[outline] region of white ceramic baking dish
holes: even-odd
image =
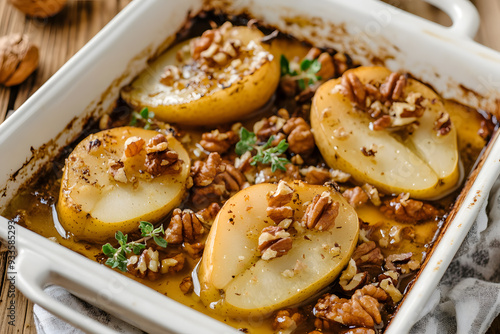
[[[120,89],[144,68],[149,57],[167,46],[184,23],[188,14],[196,14],[204,6],[215,6],[234,13],[245,12],[281,30],[319,46],[327,46],[350,53],[355,60],[365,64],[381,61],[391,69],[407,71],[433,86],[443,96],[497,114],[499,110],[496,102],[500,97],[500,54],[471,41],[478,28],[478,14],[468,0],[431,0],[452,17],[454,24],[448,29],[374,0],[317,0],[313,1],[287,0],[184,1],[136,0],[127,7],[5,122],[0,127],[0,208],[5,206],[20,186],[28,180],[65,145],[72,141],[89,118],[98,116],[109,110]],[[178,303],[122,275],[83,257],[24,228],[15,226],[15,243],[18,253],[15,263],[16,286],[29,298],[46,309],[87,332],[98,333],[112,333],[110,329],[53,300],[42,291],[49,284],[60,285],[89,302],[150,333],[235,333],[234,329]],[[465,192],[460,196],[459,204],[432,254],[385,333],[405,333],[418,318],[419,313],[463,240],[500,169],[500,146],[495,135]],[[8,221],[0,216],[0,238],[13,240]]]

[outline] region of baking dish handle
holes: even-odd
[[[480,21],[479,13],[474,5],[468,0],[424,0],[427,2],[437,7],[449,15],[453,22],[453,25],[449,28],[451,32],[470,38],[474,38],[478,30]]]
[[[22,249],[17,256],[15,265],[16,269],[15,278],[17,287],[22,290],[24,295],[35,303],[51,313],[56,315],[62,319],[88,333],[116,334],[117,332],[93,319],[81,314],[46,294],[43,289],[52,282],[51,272],[46,269],[51,267],[49,261],[38,254],[30,250]]]

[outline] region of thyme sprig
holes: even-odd
[[[148,130],[152,128],[154,123],[154,120],[153,120],[155,116],[154,112],[150,112],[147,107],[144,107],[140,112],[136,112],[136,111],[132,112],[131,120],[129,124],[131,126],[137,126],[138,122],[144,123],[144,129]]]
[[[288,59],[283,55],[281,55],[280,63],[281,69],[281,77],[287,76],[297,81],[299,88],[302,90],[306,89],[307,86],[311,85],[320,80],[321,80],[321,76],[316,75],[321,69],[321,63],[316,59],[312,60],[308,59],[303,59],[298,66],[298,70],[293,70],[292,67],[297,68],[296,64],[291,65]]]
[[[152,238],[158,246],[165,248],[167,247],[167,241],[160,236],[164,233],[163,225],[155,229],[153,224],[141,220],[139,227],[141,231],[142,238],[136,241],[132,241],[128,242],[128,234],[124,234],[120,231],[115,232],[115,238],[118,242],[119,246],[118,248],[113,247],[110,243],[108,243],[102,246],[102,251],[108,258],[105,263],[112,268],[117,268],[123,272],[127,272],[127,255],[133,253],[138,256],[146,247],[146,242]]]
[[[254,167],[257,163],[270,164],[272,172],[274,172],[278,169],[286,171],[285,165],[291,162],[287,158],[282,156],[287,150],[289,145],[285,139],[281,140],[277,146],[271,146],[276,136],[272,135],[264,145],[258,145],[255,133],[249,131],[243,127],[239,131],[240,140],[236,145],[235,151],[239,156],[249,151],[251,152],[255,150],[256,154],[254,155],[250,164]]]

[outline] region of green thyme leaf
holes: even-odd
[[[281,72],[281,76],[284,76],[290,74],[289,62],[287,58],[283,55],[282,54],[280,60]]]
[[[148,119],[149,117],[149,111],[147,107],[146,107],[144,108],[140,111],[141,118],[142,117],[144,119]]]
[[[153,224],[150,223],[145,221],[141,221],[139,227],[141,231],[141,235],[144,236],[148,236],[154,229],[154,228]]]
[[[238,155],[242,155],[248,151],[252,151],[254,148],[255,143],[256,145],[256,137],[255,133],[249,131],[243,127],[240,130],[239,134],[240,138],[240,141],[236,144],[235,151]]]
[[[308,70],[311,65],[313,62],[313,60],[305,59],[300,63],[300,68],[303,72],[304,71]]]
[[[142,236],[146,238],[140,239],[144,242],[139,242],[135,241],[127,242],[128,235],[124,235],[120,230],[115,233],[115,238],[118,242],[120,246],[116,249],[109,243],[102,246],[102,251],[108,258],[105,263],[112,268],[117,268],[122,271],[127,272],[127,265],[128,261],[127,254],[133,253],[138,256],[146,247],[146,243],[149,238],[151,238],[161,247],[167,247],[167,241],[160,236],[165,234],[163,225],[155,229],[153,224],[145,221],[141,221],[139,226]]]
[[[168,244],[166,240],[157,236],[153,236],[153,239],[157,245],[161,247],[166,248]]]

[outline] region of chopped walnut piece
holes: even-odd
[[[199,221],[206,225],[212,225],[213,222],[216,216],[220,210],[221,208],[219,204],[215,202],[209,205],[205,208],[199,211],[195,214]]]
[[[381,204],[380,196],[377,188],[367,183],[361,187],[363,190],[368,196],[373,205],[378,206],[382,205]]]
[[[184,241],[193,242],[206,231],[196,214],[191,210],[187,209],[181,210],[177,208],[173,211],[173,214],[168,227],[165,232],[165,238],[167,242],[174,244],[180,244],[184,242]]]
[[[184,242],[182,245],[183,250],[193,259],[199,259],[202,255],[203,251],[205,247],[205,244],[200,242],[194,243]]]
[[[375,334],[375,331],[372,329],[362,327],[358,327],[358,328],[349,329],[349,330],[342,333],[343,334]]]
[[[201,53],[209,48],[213,41],[215,36],[215,30],[206,30],[202,35],[200,38],[197,38],[191,41],[190,45],[192,58],[196,60],[200,58]]]
[[[269,207],[277,207],[285,205],[289,203],[292,199],[294,191],[285,181],[280,181],[275,192],[272,192],[267,195],[267,199]]]
[[[109,174],[115,181],[123,183],[127,183],[128,181],[125,171],[123,162],[119,160],[109,159],[108,164],[108,172]]]
[[[353,253],[352,257],[355,261],[357,266],[359,267],[363,265],[375,265],[380,266],[384,260],[384,258],[381,252],[380,248],[377,247],[374,241],[369,241],[371,242],[366,242],[361,244],[357,247]]]
[[[157,280],[160,276],[160,268],[159,253],[151,248],[143,250],[140,255],[133,255],[128,258],[127,265],[127,271],[133,275],[140,278],[146,278],[146,277],[150,280]]]
[[[380,207],[380,211],[387,217],[400,222],[411,223],[434,219],[440,214],[439,210],[430,204],[421,201],[410,199],[408,193],[402,193],[395,198],[385,201],[383,205]]]
[[[96,150],[100,147],[102,143],[100,139],[96,138],[96,139],[89,141],[87,146],[87,150],[89,153]]]
[[[124,144],[125,148],[124,153],[127,158],[135,156],[140,153],[145,144],[145,142],[142,138],[135,136],[127,138],[127,139]]]
[[[351,188],[346,190],[342,193],[343,197],[349,200],[349,204],[355,208],[356,208],[365,204],[369,199],[368,195],[365,192],[361,187],[357,186],[353,188]]]
[[[302,219],[302,224],[310,229],[323,230],[327,230],[335,225],[335,220],[338,215],[339,211],[340,204],[332,199],[330,193],[325,191],[320,195],[316,195],[313,200],[308,206],[304,215]]]
[[[335,66],[335,73],[337,76],[341,76],[348,68],[349,70],[349,65],[350,59],[348,59],[347,55],[343,53],[336,53],[333,57],[334,62]]]
[[[368,272],[363,272],[357,273],[357,267],[355,261],[351,258],[347,268],[343,271],[339,279],[339,284],[343,290],[343,291],[348,292],[354,291],[360,288],[366,284],[368,279]]]
[[[305,182],[315,185],[322,185],[326,182],[331,180],[332,176],[329,170],[325,168],[320,168],[312,166],[308,167],[300,170],[301,174],[305,175]]]
[[[261,254],[261,258],[264,260],[268,260],[285,255],[292,247],[292,240],[289,233],[282,228],[278,226],[270,226],[263,229],[260,236],[258,242],[258,249]]]
[[[310,127],[305,120],[301,117],[292,117],[284,124],[283,129],[284,133],[288,136],[287,139],[289,146],[288,150],[293,153],[297,154],[306,155],[306,156],[312,153],[315,147],[314,137],[311,131]]]
[[[210,153],[206,161],[196,161],[191,169],[191,173],[195,186],[206,186],[212,183],[218,173],[225,171],[225,165],[222,164],[222,159],[218,153]]]
[[[335,66],[332,58],[329,53],[325,52],[324,52],[320,54],[318,58],[318,61],[321,65],[321,69],[315,74],[318,76],[323,80],[327,80],[331,78],[335,75]]]
[[[373,122],[371,124],[373,130],[378,131],[383,130],[391,126],[392,122],[392,120],[390,116],[388,115],[384,115],[382,116]]]
[[[220,154],[224,153],[228,151],[230,147],[239,141],[239,137],[235,132],[231,130],[222,134],[219,130],[214,130],[207,133],[202,133],[202,138],[200,144],[204,149],[210,152],[216,152]]]
[[[159,134],[149,140],[146,149],[145,167],[147,172],[154,176],[158,176],[164,174],[171,174],[180,173],[182,166],[182,160],[179,159],[178,153],[168,148],[168,142],[166,136],[162,134]]]
[[[173,85],[175,81],[179,80],[181,77],[181,72],[179,68],[177,66],[173,65],[167,65],[164,69],[160,79],[160,83],[167,86],[171,86]]]
[[[178,272],[183,269],[185,262],[185,256],[181,253],[178,254],[172,257],[161,260],[161,265],[160,272],[163,274],[172,274]]]
[[[272,117],[262,119],[254,124],[253,130],[259,140],[263,141],[267,141],[271,136],[278,134],[283,127],[287,121],[283,118],[276,116],[270,116]]]
[[[294,210],[289,206],[282,206],[280,207],[268,207],[266,210],[267,215],[277,224],[284,220],[289,219],[293,219],[294,214]]]
[[[409,252],[408,253],[394,254],[389,255],[386,259],[385,261],[385,265],[384,265],[387,270],[393,271],[402,272],[402,265],[409,263],[412,257],[413,253]]]
[[[180,289],[185,295],[191,293],[193,290],[193,281],[191,276],[186,276],[188,277],[184,277],[179,286]]]
[[[273,319],[272,326],[275,331],[285,331],[290,332],[294,331],[297,327],[305,321],[306,317],[295,308],[290,308],[288,309],[279,310],[275,315]]]
[[[315,316],[321,319],[339,323],[348,326],[356,326],[372,328],[377,324],[380,324],[382,320],[379,308],[380,308],[379,301],[386,301],[388,297],[385,291],[372,285],[367,285],[362,288],[357,290],[350,299],[342,299],[333,294],[329,294],[319,300],[314,308]]]
[[[447,134],[451,131],[451,124],[452,126],[450,115],[446,112],[442,112],[439,116],[439,117],[435,122],[435,124],[434,128],[438,133],[439,137]]]
[[[386,278],[380,281],[379,287],[385,291],[391,298],[394,303],[398,303],[403,297],[402,293],[396,288],[391,278]]]

